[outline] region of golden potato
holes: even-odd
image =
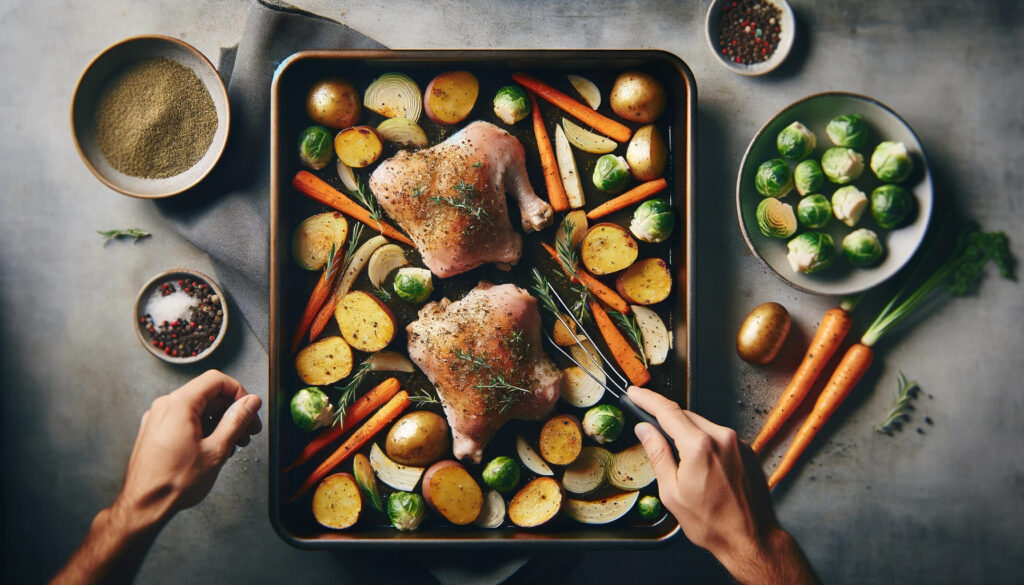
[[[634,178],[638,181],[647,181],[655,179],[662,175],[666,165],[668,152],[666,143],[655,125],[648,125],[642,127],[635,132],[627,148],[625,157]]]
[[[757,306],[746,318],[739,329],[737,337],[737,351],[741,359],[750,363],[765,364],[775,358],[789,333],[791,322],[788,311],[780,303],[768,302]]]
[[[630,71],[619,75],[612,88],[609,100],[611,107],[616,114],[627,120],[644,124],[651,123],[660,116],[666,105],[666,93],[661,84],[652,76],[646,73],[635,71]]]
[[[306,106],[309,117],[319,124],[337,129],[347,128],[357,123],[361,114],[361,101],[359,93],[351,82],[342,78],[329,78],[320,81],[313,85],[307,96]]]
[[[449,428],[445,419],[436,413],[429,411],[417,411],[405,415],[394,423],[386,438],[385,451],[390,458],[401,464],[422,467],[429,465],[441,459],[448,451],[450,447]]]

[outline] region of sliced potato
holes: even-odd
[[[585,206],[585,199],[582,184],[570,144],[561,126],[556,126],[555,135],[555,154],[561,180],[566,193],[570,208],[576,209]]]
[[[459,462],[452,460],[443,460],[432,465],[424,474],[422,492],[427,503],[453,524],[464,525],[475,521],[480,515],[483,505],[483,493],[476,481]]]
[[[560,511],[564,497],[564,493],[561,484],[553,478],[547,477],[538,477],[528,483],[515,494],[508,507],[509,518],[516,525],[522,527],[534,527],[542,525],[554,518]]]
[[[569,499],[565,502],[566,515],[584,524],[607,524],[622,517],[632,509],[638,499],[639,491],[628,492],[592,501]]]
[[[563,347],[576,344],[576,326],[575,322],[569,315],[562,313],[560,318],[555,321],[552,333],[552,337],[556,344]]]
[[[419,482],[426,468],[402,465],[390,459],[375,442],[370,449],[369,461],[381,482],[397,490],[411,492]]]
[[[352,369],[353,359],[350,347],[342,337],[332,336],[316,342],[304,348],[296,355],[295,362],[296,371],[301,379],[307,384],[317,386],[332,384],[349,375]]]
[[[630,305],[641,332],[644,353],[647,357],[650,365],[659,365],[665,362],[672,345],[672,335],[660,317],[652,309],[639,305]]]
[[[362,502],[359,488],[354,478],[350,473],[343,473],[332,474],[320,482],[313,496],[312,505],[313,514],[318,523],[328,528],[341,530],[353,526],[358,520],[362,507]]]
[[[651,484],[655,479],[655,474],[642,444],[638,443],[614,455],[612,463],[608,471],[608,480],[611,485],[624,490],[638,490]]]
[[[588,230],[588,220],[586,214],[582,209],[568,212],[556,231],[555,242],[564,241],[566,230],[571,226],[570,237],[571,246],[577,247],[581,244]]]
[[[503,498],[500,493],[495,490],[490,490],[485,494],[483,507],[479,516],[473,523],[477,525],[486,528],[497,528],[501,526],[504,521],[506,513],[506,505]]]
[[[566,137],[571,144],[576,147],[585,152],[596,154],[605,154],[613,152],[618,146],[618,143],[611,139],[589,131],[563,117],[562,124]]]
[[[367,268],[368,276],[372,285],[376,288],[380,287],[390,272],[398,268],[409,265],[409,263],[402,248],[395,244],[386,244],[375,250],[371,256]]]
[[[564,370],[560,390],[560,398],[565,402],[576,407],[583,408],[592,406],[600,401],[605,392],[605,375],[603,369],[596,371],[595,378],[588,374],[586,370],[577,366],[570,366]]]
[[[586,103],[594,110],[598,109],[601,103],[601,93],[597,86],[590,80],[578,75],[568,74],[568,78],[570,82]]]
[[[341,131],[335,138],[334,144],[336,152],[340,161],[349,167],[356,168],[363,168],[375,162],[380,156],[383,150],[383,144],[381,138],[377,133],[375,129],[369,126],[354,126]]]
[[[317,270],[323,267],[334,252],[343,248],[348,231],[348,224],[344,215],[339,212],[327,212],[311,216],[302,221],[293,233],[292,244],[293,255],[297,263],[306,270]]]
[[[648,258],[637,262],[619,276],[616,280],[616,288],[619,293],[627,302],[642,305],[650,305],[665,300],[670,294],[672,287],[672,274],[666,262],[658,258]]]
[[[653,125],[648,125],[642,127],[635,132],[627,148],[625,157],[633,177],[638,181],[647,181],[655,179],[661,176],[666,166],[668,154],[667,146],[657,127]]]
[[[565,469],[562,482],[566,491],[577,494],[586,494],[592,492],[602,486],[606,480],[607,471],[613,461],[613,454],[602,447],[588,446],[583,448],[579,456],[574,462]]]
[[[396,329],[396,320],[391,310],[372,294],[362,291],[355,291],[347,294],[338,304],[335,314],[342,336],[353,348],[366,352],[374,352],[382,349],[388,345],[394,337]]]
[[[637,242],[627,230],[615,224],[609,223],[600,223],[589,229],[581,244],[581,260],[588,271],[595,275],[602,275],[614,273],[630,267],[638,256],[638,249]]]
[[[546,476],[550,476],[554,473],[544,460],[537,453],[522,436],[517,436],[516,441],[516,448],[518,456],[525,467],[537,475]]]
[[[462,121],[469,115],[473,108],[479,93],[479,82],[473,74],[467,71],[448,71],[440,74],[433,79],[426,88],[424,96],[424,110],[428,117],[435,122],[441,124],[454,124]]]
[[[583,434],[579,420],[574,415],[562,414],[550,418],[542,427],[539,439],[539,450],[541,455],[547,462],[557,465],[567,465],[573,462],[579,455],[582,448],[582,440]]]
[[[428,146],[428,139],[423,129],[415,122],[406,118],[398,117],[385,120],[378,125],[377,130],[378,134],[386,141],[405,147],[409,147],[422,148]]]

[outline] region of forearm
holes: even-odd
[[[737,547],[731,550],[718,552],[715,555],[738,583],[745,585],[814,585],[820,583],[808,561],[796,542],[787,532],[778,527],[763,542]]]

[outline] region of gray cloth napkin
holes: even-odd
[[[339,23],[287,7],[255,1],[251,8],[242,39],[235,52],[221,56],[220,72],[228,81],[232,120],[227,148],[216,168],[201,185],[187,193],[155,203],[170,226],[211,257],[221,284],[265,349],[269,343],[269,155],[270,89],[274,73],[281,62],[297,51],[311,49],[384,49],[383,45]],[[376,583],[440,583],[444,585],[480,585],[559,582],[575,566],[579,554],[571,551],[533,555],[498,551],[442,551],[402,554],[398,563],[393,552],[346,554],[346,564],[358,569],[372,564]]]

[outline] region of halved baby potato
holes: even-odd
[[[428,117],[436,123],[448,125],[460,122],[466,118],[473,109],[479,93],[479,81],[473,74],[467,71],[448,71],[440,74],[433,79],[426,88],[424,96],[424,110]]]
[[[328,528],[337,529],[345,529],[354,525],[358,520],[362,507],[362,500],[359,488],[354,478],[351,474],[343,472],[328,476],[319,484],[313,496],[312,507],[313,514],[318,523]]]
[[[658,258],[648,258],[635,263],[616,279],[616,288],[619,293],[627,302],[642,305],[649,305],[657,303],[666,299],[672,290],[672,275],[667,263],[663,260]]]
[[[633,177],[638,181],[649,181],[657,178],[662,175],[666,165],[668,152],[666,144],[657,127],[653,125],[648,125],[642,127],[635,132],[627,148],[625,157]]]
[[[519,527],[534,527],[542,525],[555,517],[561,509],[564,498],[564,490],[558,481],[550,477],[538,477],[528,483],[515,494],[510,503],[508,509],[509,519]]]
[[[582,448],[582,429],[579,421],[574,415],[562,414],[550,418],[542,427],[539,439],[539,448],[541,456],[550,463],[557,465],[567,465],[573,462],[579,455]]]
[[[625,269],[631,266],[638,256],[638,249],[637,242],[627,230],[615,224],[609,223],[600,223],[590,228],[582,242],[581,253],[581,260],[588,271],[595,275],[602,275],[614,273]]]
[[[304,348],[296,355],[295,362],[296,371],[305,384],[320,386],[334,383],[349,375],[352,369],[353,358],[349,345],[342,337],[332,336],[321,340]]]
[[[334,141],[335,150],[341,162],[345,165],[352,168],[363,168],[375,162],[380,156],[383,150],[383,142],[375,129],[369,126],[354,126],[339,132]]]
[[[483,506],[483,492],[477,483],[461,463],[454,460],[444,460],[431,465],[424,474],[422,490],[425,501],[449,521],[457,526],[471,523],[479,517]]]
[[[396,319],[390,309],[372,294],[362,291],[353,291],[344,296],[335,311],[335,316],[344,340],[356,349],[366,352],[372,352],[380,350],[387,346],[394,337],[396,329]]]

